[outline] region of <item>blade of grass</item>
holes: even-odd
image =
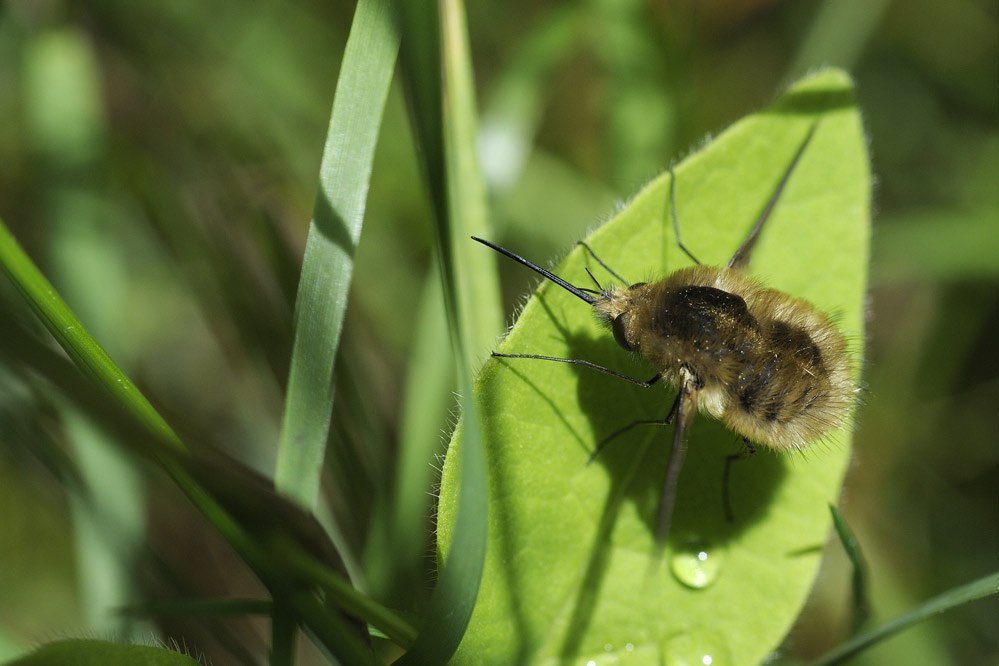
[[[853,615],[851,625],[851,634],[856,634],[870,617],[871,607],[868,592],[868,569],[857,539],[835,505],[829,504],[835,529],[842,545],[853,567],[852,585]]]
[[[827,666],[843,663],[852,656],[902,630],[971,601],[999,593],[999,571],[960,587],[955,588],[938,596],[885,624],[858,635],[811,663],[810,666]]]
[[[0,221],[0,268],[78,368],[90,379],[108,391],[116,402],[149,432],[154,434],[159,442],[176,451],[185,451],[185,446],[144,396],[89,333],[22,249],[1,219]]]
[[[398,51],[399,37],[392,14],[392,0],[359,0],[343,58],[320,169],[319,190],[307,240],[296,305],[295,334],[275,476],[276,488],[302,506],[312,510],[316,504],[334,397],[333,370],[339,344],[353,269],[353,257],[360,235],[376,141]]]
[[[499,314],[495,268],[464,256],[470,244],[465,237],[471,229],[485,229],[487,222],[484,190],[475,153],[475,126],[474,99],[463,6],[456,0],[445,0],[440,3],[403,3],[401,16],[405,32],[405,70],[417,137],[423,149],[424,169],[435,212],[437,256],[443,280],[445,306],[456,360],[463,422],[470,438],[461,467],[454,547],[439,565],[440,577],[425,615],[425,622],[413,646],[397,663],[403,664],[443,663],[450,658],[465,633],[478,592],[485,552],[486,496],[484,463],[475,408],[471,398],[471,368],[477,364],[476,354],[485,349],[500,326],[491,324]],[[476,277],[471,276],[472,265],[478,266]]]
[[[157,461],[195,505],[252,566],[260,566],[265,559],[261,550],[248,534],[232,517],[183,467],[176,456],[187,448],[134,384],[90,334],[19,245],[0,219],[0,268],[74,363],[89,379],[106,390],[114,400],[148,436],[140,451]]]
[[[244,505],[232,504],[234,497],[228,496],[230,504],[226,507],[213,493],[226,497],[226,479],[221,479],[211,490],[208,485],[221,476],[187,458],[185,446],[137,388],[89,333],[18,244],[0,219],[0,268],[81,371],[90,379],[107,390],[116,403],[130,416],[142,439],[137,451],[155,460],[265,583],[271,581],[274,571],[288,572],[295,580],[317,583],[329,591],[340,608],[394,636],[398,635],[402,646],[409,644],[413,632],[404,621],[360,593],[308,553],[307,538],[290,528],[299,526],[286,520],[268,525],[286,527],[286,532],[263,529],[254,521],[252,530],[243,525],[258,518],[266,504],[252,505],[253,500],[261,500],[258,494],[244,500]],[[356,648],[353,644],[326,645],[334,654],[344,650],[351,654]],[[135,433],[133,424],[126,424],[126,432]],[[283,508],[274,506],[279,515]],[[294,520],[294,515],[280,514]]]
[[[450,205],[446,231],[450,234],[454,286],[457,296],[457,314],[460,324],[466,369],[475,373],[494,346],[503,326],[503,316],[495,255],[483,255],[474,243],[469,242],[470,235],[491,234],[486,193],[477,150],[477,123],[475,95],[464,8],[461,0],[445,0],[441,3],[442,51],[445,81],[444,92],[444,133],[448,191]]]
[[[439,18],[435,7],[413,11],[403,4],[403,18],[405,29],[405,69],[417,135],[422,148],[423,167],[436,215],[436,239],[439,244],[440,265],[445,285],[446,307],[460,319],[461,342],[469,368],[475,369],[495,342],[495,336],[503,329],[495,258],[477,252],[467,237],[471,235],[489,235],[486,195],[476,150],[476,120],[471,68],[465,31],[464,10],[459,1],[442,2]],[[441,80],[442,67],[446,85]]]
[[[322,588],[336,605],[350,615],[363,620],[381,631],[399,646],[407,648],[413,644],[417,635],[416,630],[397,614],[357,591],[344,578],[332,571],[324,564],[302,550],[288,551],[285,557],[285,564],[298,576]]]
[[[292,602],[298,616],[302,618],[304,627],[318,645],[326,647],[338,663],[361,666],[378,664],[371,652],[356,645],[349,627],[334,613],[330,613],[312,594],[303,592],[296,595]]]

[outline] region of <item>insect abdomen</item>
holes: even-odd
[[[747,438],[779,450],[800,449],[840,426],[853,404],[854,390],[845,340],[828,319],[807,302],[770,289],[759,287],[758,293],[746,295],[763,333],[763,344],[749,357],[737,381],[730,386],[730,401],[723,418],[727,426]]]

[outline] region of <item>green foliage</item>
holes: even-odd
[[[733,471],[734,524],[725,523],[721,505],[721,473],[724,456],[739,449],[738,439],[715,423],[701,418],[692,429],[689,459],[682,473],[671,541],[662,564],[653,560],[653,522],[670,441],[663,429],[639,429],[615,441],[589,466],[587,456],[605,436],[631,421],[665,416],[672,396],[657,388],[649,392],[571,365],[521,359],[492,359],[475,384],[486,439],[490,476],[489,552],[479,602],[457,663],[542,663],[612,660],[631,651],[640,662],[710,656],[724,664],[756,664],[777,646],[797,616],[811,586],[830,525],[827,505],[836,499],[850,453],[849,425],[802,455],[780,457],[765,452]],[[838,314],[838,323],[850,339],[862,339],[868,253],[870,185],[865,141],[848,77],[830,69],[796,84],[769,110],[744,119],[675,168],[677,209],[685,245],[704,263],[724,265],[759,215],[813,122],[819,125],[764,231],[751,263],[751,272],[776,287]],[[585,359],[644,379],[656,371],[627,360],[607,331],[602,331],[586,305],[554,284],[543,283],[498,351]],[[668,215],[668,175],[645,186],[622,211],[586,239],[596,254],[630,281],[649,281],[690,263],[677,247]],[[701,590],[688,587],[672,572],[673,560],[695,544],[721,561],[716,581]],[[447,553],[456,506],[453,470],[462,457],[461,429],[449,448],[442,483],[439,517],[440,546]],[[587,284],[586,265],[603,281],[605,273],[578,247],[554,272],[574,284]],[[854,349],[855,374],[862,365],[861,349]]]

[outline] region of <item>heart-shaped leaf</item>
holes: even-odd
[[[586,463],[597,442],[633,420],[664,418],[676,393],[658,386],[645,390],[585,368],[539,360],[494,358],[484,366],[476,385],[489,471],[489,536],[486,567],[473,619],[453,662],[481,664],[623,663],[678,664],[757,664],[778,645],[797,616],[811,586],[830,527],[828,504],[836,501],[849,457],[851,424],[799,454],[781,456],[765,451],[733,467],[730,484],[734,521],[725,521],[722,499],[723,459],[743,447],[738,437],[708,417],[699,414],[689,436],[689,455],[681,474],[672,532],[662,559],[655,557],[655,517],[671,441],[669,428],[639,427],[614,440],[591,465]],[[684,244],[702,263],[723,266],[763,209],[812,125],[818,124],[754,249],[749,272],[773,287],[808,300],[832,316],[853,345],[854,373],[859,375],[868,256],[870,180],[866,144],[849,77],[839,70],[824,70],[796,84],[769,109],[742,120],[676,166],[676,203]],[[583,359],[645,380],[659,370],[622,351],[584,302],[550,282],[542,283],[498,351]],[[628,281],[654,281],[691,262],[677,246],[669,216],[669,177],[667,173],[647,185],[620,213],[586,239],[598,256]],[[456,509],[455,471],[462,454],[460,425],[450,444],[442,480],[439,510],[439,545],[446,557]],[[591,286],[586,266],[602,281],[613,279],[580,247],[554,271],[572,284]],[[510,248],[530,257],[530,248]]]

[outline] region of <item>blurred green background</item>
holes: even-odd
[[[740,116],[765,106],[788,82],[824,63],[844,67],[855,77],[875,174],[874,231],[864,401],[842,507],[870,562],[876,623],[942,591],[999,569],[999,7],[989,0],[649,2],[594,0],[580,3],[528,2],[471,3],[466,9],[479,98],[481,159],[490,192],[496,240],[543,260],[563,252],[656,173]],[[0,215],[94,334],[183,436],[210,444],[271,475],[287,375],[295,291],[337,72],[353,11],[351,3],[191,0],[152,4],[125,0],[10,0],[0,5]],[[106,438],[41,373],[33,340],[47,339],[6,281],[0,284],[0,659],[54,637],[73,635],[176,638],[220,663],[264,663],[268,637],[266,622],[173,617],[155,622],[123,621],[108,608],[145,599],[264,596],[259,582],[167,481],[107,446]],[[448,392],[434,397],[444,408],[423,418],[421,433],[408,432],[403,405],[423,404],[417,363],[449,363],[450,349],[442,323],[435,357],[413,352],[420,313],[432,312],[423,288],[439,281],[429,267],[431,231],[401,88],[394,86],[385,114],[337,369],[336,401],[324,489],[324,513],[339,529],[348,566],[380,599],[419,612],[432,585],[430,471],[419,558],[410,574],[393,580],[377,534],[396,479],[395,451],[404,436],[444,438],[452,419]],[[999,599],[973,603],[891,639],[856,659],[857,664],[999,664]],[[840,643],[849,632],[849,565],[834,542],[813,596],[782,654],[804,660]],[[509,314],[534,282],[526,272],[502,263]]]

